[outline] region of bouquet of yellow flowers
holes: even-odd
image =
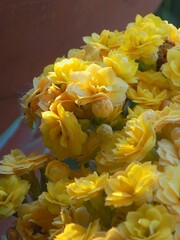
[[[7,232],[7,239],[38,240],[129,240],[180,240],[180,29],[152,14],[148,14],[144,17],[137,15],[135,21],[127,25],[125,31],[114,31],[104,30],[99,34],[95,33],[83,38],[85,45],[78,49],[71,49],[65,57],[57,58],[54,64],[46,66],[40,76],[33,79],[33,87],[20,99],[25,119],[32,128],[36,123],[40,130],[45,150],[42,154],[33,153],[27,156],[20,150],[16,149],[4,157],[0,163],[0,219],[6,219],[13,215],[17,218]]]

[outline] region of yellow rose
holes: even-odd
[[[79,200],[86,201],[97,196],[100,191],[102,191],[107,183],[108,174],[106,173],[105,173],[101,175],[99,177],[95,171],[94,173],[90,174],[86,177],[82,177],[78,179],[75,178],[74,182],[69,184],[67,187],[67,192],[69,196],[73,199]]]
[[[161,140],[156,143],[158,143],[158,147],[157,152],[160,158],[159,159],[159,163],[164,166],[171,165],[178,165],[180,162],[180,158],[178,156],[178,152],[175,145],[170,140],[166,139],[161,139]]]
[[[0,179],[0,219],[5,219],[9,217],[16,212],[19,206],[22,202],[24,200],[25,196],[28,191],[30,186],[27,181],[21,179],[14,175],[6,176],[2,176],[1,174]]]
[[[59,157],[58,158],[63,160],[65,157],[69,156],[73,156],[80,155],[82,151],[82,144],[85,143],[86,139],[86,135],[82,130],[76,118],[72,112],[66,111],[64,109],[61,104],[57,104],[57,112],[47,111],[42,113],[42,117],[43,121],[40,127],[40,129],[43,135],[43,140],[45,145],[52,150],[56,157],[57,156]]]
[[[73,72],[78,71],[82,71],[86,69],[88,65],[87,62],[84,61],[80,59],[76,58],[72,58],[68,59],[67,58],[63,58],[58,60],[57,60],[54,65],[54,71],[50,72],[49,72],[47,76],[50,81],[56,84],[60,84],[63,83],[68,84],[68,83],[70,80],[70,74]]]
[[[13,174],[22,175],[28,173],[28,172],[39,168],[45,165],[45,164],[49,159],[49,155],[47,154],[36,155],[35,153],[32,153],[28,156],[27,156],[21,151],[17,149],[13,150],[12,150],[10,154],[4,156],[3,158],[4,159],[0,161],[0,174]]]
[[[134,161],[141,161],[155,145],[156,139],[155,132],[153,127],[150,121],[142,114],[136,119],[132,119],[128,121],[124,129],[124,135],[122,132],[122,136],[117,139],[117,141],[115,149],[113,149],[114,154],[114,158],[120,163],[122,164]]]
[[[168,92],[166,89],[162,90],[157,87],[158,86],[148,84],[144,82],[140,81],[137,85],[137,87],[130,87],[128,90],[127,95],[133,102],[137,103],[141,106],[147,108],[156,109],[154,110],[159,109],[159,108],[163,102],[164,101],[168,99]]]
[[[167,63],[166,63],[161,66],[161,70],[164,75],[171,81],[172,85],[176,87],[180,87],[180,71],[179,67],[180,63],[180,45],[178,45],[170,49],[168,49],[167,56]]]
[[[21,205],[18,210],[18,218],[15,224],[16,230],[19,235],[20,239],[32,240],[35,239],[40,240],[44,240],[48,239],[49,235],[49,231],[52,227],[52,222],[55,215],[51,214],[46,207],[43,206],[37,201],[34,202]]]
[[[66,91],[74,100],[78,105],[83,106],[89,104],[96,104],[98,102],[103,104],[104,99],[109,99],[113,107],[122,105],[124,103],[126,96],[126,92],[128,88],[128,84],[124,81],[116,76],[113,71],[110,67],[101,67],[96,64],[92,64],[84,71],[78,72],[74,72],[70,75],[72,80],[67,87]],[[112,111],[112,108],[108,103],[109,115]]]
[[[108,179],[108,182],[105,188],[105,191],[107,195],[106,200],[106,205],[112,205],[116,207],[128,206],[134,203],[137,205],[140,205],[146,202],[148,202],[152,201],[153,195],[153,191],[156,187],[157,178],[156,173],[156,167],[152,165],[151,164],[150,162],[146,162],[142,164],[138,163],[137,164],[133,163],[129,165],[125,171],[119,171],[117,172]]]
[[[107,30],[103,30],[100,34],[94,33],[90,36],[83,37],[84,42],[89,45],[93,45],[96,48],[101,50],[102,54],[102,55],[106,55],[111,49],[115,49],[119,47],[120,47],[121,44],[123,39],[122,38],[123,33],[116,30],[112,32],[112,31]]]
[[[57,160],[52,160],[54,161],[49,162],[47,166],[46,167],[45,174],[49,181],[57,182],[58,181],[64,178],[68,178],[69,174],[70,174],[70,170],[67,164],[61,162]]]
[[[141,207],[136,211],[134,212],[128,212],[126,219],[126,221],[120,224],[117,228],[122,237],[123,236],[122,240],[130,239],[129,240],[139,239],[138,240],[142,239],[145,240],[172,240],[174,239],[173,234],[175,227],[175,221],[174,217],[167,212],[166,208],[162,205],[144,205]]]
[[[155,63],[157,59],[157,56],[158,48],[163,42],[170,31],[167,23],[163,21],[158,17],[152,14],[147,14],[144,18],[139,15],[137,15],[134,23],[132,23],[128,24],[126,31],[124,33],[124,43],[120,46],[120,50],[125,53],[129,55],[132,59],[141,59],[145,62],[149,64]]]
[[[21,106],[25,114],[25,118],[26,118],[30,126],[32,127],[35,120],[37,116],[40,116],[40,111],[41,113],[40,106],[38,106],[39,101],[39,97],[42,93],[46,92],[51,84],[49,80],[46,77],[42,76],[44,77],[34,78],[33,81],[33,88],[28,91],[20,100],[21,100]]]
[[[74,240],[78,240],[82,239],[85,240],[89,240],[93,239],[93,237],[98,230],[99,226],[99,222],[97,220],[89,224],[88,228],[84,228],[84,227],[78,224],[71,223],[66,225],[64,230],[63,233],[60,234],[56,236],[57,237],[53,240],[69,240],[73,239]]]
[[[117,50],[115,50],[110,52],[109,52],[108,56],[103,58],[104,63],[109,67],[113,67],[112,68],[118,77],[119,77],[126,81],[127,83],[132,84],[137,82],[137,80],[135,76],[136,73],[138,68],[138,63],[135,62],[135,61],[124,54]]]
[[[173,127],[179,124],[180,124],[180,104],[178,103],[171,103],[170,105],[165,107],[162,111],[157,111],[153,112],[153,111],[145,113],[147,115],[149,115],[149,117],[151,120],[153,124],[154,128],[156,132],[159,132],[166,126],[172,125]]]
[[[163,173],[159,175],[159,187],[157,191],[156,196],[157,201],[165,205],[166,205],[170,212],[176,215],[176,216],[180,216],[180,200],[179,202],[180,196],[180,190],[179,192],[180,186],[180,165],[176,166],[173,166],[167,165]]]
[[[67,179],[63,179],[56,182],[48,182],[47,185],[47,192],[43,192],[39,197],[39,199],[40,203],[44,206],[53,214],[59,215],[61,208],[62,207],[67,206],[70,204],[72,204],[72,202],[69,197],[66,190],[66,185],[68,185],[71,181]]]

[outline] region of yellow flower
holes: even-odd
[[[49,162],[47,166],[46,167],[45,174],[48,179],[49,180],[55,182],[56,182],[64,178],[68,178],[69,174],[70,174],[70,170],[67,164],[61,162],[57,160],[52,160],[54,161]]]
[[[140,205],[146,202],[148,202],[152,201],[153,195],[153,190],[155,189],[157,180],[156,171],[156,167],[152,165],[151,164],[150,162],[146,162],[142,164],[138,163],[137,164],[133,163],[130,164],[125,171],[119,171],[117,172],[108,179],[108,182],[105,188],[106,194],[107,194],[106,201],[106,205],[112,205],[116,207],[128,206],[134,203],[137,205]]]
[[[57,104],[57,112],[47,111],[42,113],[42,117],[43,121],[40,127],[40,129],[43,135],[43,140],[45,145],[52,150],[55,155],[59,157],[59,159],[63,159],[68,156],[73,156],[80,155],[82,151],[82,144],[85,143],[86,139],[86,135],[82,130],[76,118],[72,112],[66,111],[64,109],[61,104]]]
[[[78,224],[72,223],[66,225],[63,233],[60,234],[56,236],[57,237],[53,240],[72,240],[70,239],[77,240],[89,240],[93,239],[93,237],[98,230],[99,226],[99,224],[98,220],[95,221],[91,223],[90,223],[87,229],[82,226]]]
[[[90,223],[91,223],[92,219],[91,215],[89,213],[85,207],[83,206],[76,208],[72,206],[67,206],[69,207],[62,207],[60,214],[58,217],[54,218],[52,223],[53,227],[53,228],[50,229],[50,237],[47,239],[52,240],[54,240],[57,235],[61,233],[66,225],[72,223],[81,225],[83,227],[87,228]]]
[[[165,205],[166,205],[170,212],[178,216],[180,216],[180,200],[179,202],[180,196],[180,190],[179,192],[180,186],[180,165],[176,166],[173,166],[167,165],[163,173],[160,174],[159,179],[159,187],[157,191],[156,196],[157,201]]]
[[[167,139],[161,139],[161,140],[156,143],[158,143],[158,147],[157,152],[158,153],[160,158],[159,157],[159,162],[160,164],[165,166],[170,165],[178,165],[180,162],[180,157],[178,155],[178,150],[173,142]]]
[[[136,212],[128,212],[126,219],[126,221],[120,224],[117,228],[117,229],[123,237],[122,240],[127,240],[125,239],[133,240],[137,239],[138,240],[142,239],[145,240],[173,240],[173,234],[175,227],[175,221],[173,216],[169,214],[164,206],[160,205],[143,205],[143,206],[139,208]]]
[[[67,206],[70,204],[72,204],[72,202],[69,197],[66,190],[66,185],[68,185],[71,181],[67,179],[63,179],[56,182],[48,182],[47,185],[47,192],[43,192],[39,197],[39,199],[40,203],[44,206],[53,214],[59,215],[61,208],[62,207]]]
[[[126,31],[124,33],[124,42],[121,46],[120,49],[123,53],[124,52],[134,59],[141,59],[145,62],[149,64],[156,63],[154,62],[158,59],[157,58],[158,47],[162,44],[165,39],[165,38],[169,33],[169,29],[168,24],[163,21],[158,17],[152,14],[147,14],[144,18],[139,15],[136,16],[136,19],[134,23],[132,23],[128,24]]]
[[[86,201],[97,196],[100,191],[102,191],[107,183],[108,174],[106,173],[105,173],[101,175],[99,177],[95,171],[94,173],[90,174],[86,177],[82,177],[78,179],[75,178],[74,182],[69,184],[67,187],[67,192],[71,198],[72,199]]]
[[[152,122],[155,130],[156,132],[160,132],[165,126],[171,125],[174,127],[179,124],[180,124],[180,104],[178,103],[171,103],[170,105],[165,107],[162,111],[158,111],[152,112],[154,111],[148,111],[145,113],[144,114],[151,119]]]
[[[122,78],[124,80],[128,83],[130,84],[138,82],[135,76],[136,73],[138,68],[138,62],[137,64],[134,60],[123,54],[119,51],[118,50],[114,50],[114,51],[109,52],[108,56],[103,58],[104,63],[109,67],[113,67],[112,68],[118,77]]]
[[[1,174],[0,179],[0,219],[5,219],[7,218],[16,212],[20,204],[21,204],[25,197],[25,195],[28,191],[30,186],[27,181],[19,179],[17,176],[13,175],[7,176],[2,176]]]
[[[162,90],[158,88],[158,86],[145,83],[145,82],[140,81],[137,86],[138,87],[131,87],[128,89],[127,96],[134,102],[139,104],[140,106],[153,109],[159,109],[164,100],[168,99],[168,92],[166,89]]]
[[[141,161],[155,145],[156,139],[154,129],[150,121],[142,114],[137,119],[133,119],[129,120],[124,128],[125,133],[120,137],[117,140],[116,146],[113,150],[115,157],[114,157],[118,162],[122,164],[134,161]]]
[[[94,237],[93,240],[124,240],[123,235],[121,235],[119,231],[114,227],[113,227],[106,232],[97,232]]]
[[[51,214],[46,207],[42,206],[38,201],[37,201],[30,203],[21,205],[18,210],[18,218],[15,226],[21,240],[22,239],[31,240],[35,239],[40,240],[44,240],[48,239],[49,233],[49,231],[52,227],[52,222],[55,215]]]
[[[179,69],[180,61],[180,45],[178,45],[168,50],[167,55],[167,63],[163,64],[161,68],[163,74],[171,81],[172,85],[176,87],[180,87],[180,67]]]
[[[125,43],[120,46],[121,51],[126,53],[127,54],[133,59],[141,59],[146,62],[149,63],[153,63],[157,60],[157,56],[158,48],[163,42],[168,35],[170,31],[168,24],[160,19],[160,18],[152,14],[147,14],[144,18],[139,15],[137,15],[134,23],[132,23],[128,24],[126,31],[124,33],[124,42]]]
[[[73,72],[71,75],[72,82],[68,86],[66,90],[69,95],[73,98],[75,102],[79,105],[96,104],[99,102],[99,105],[104,103],[104,99],[106,100],[105,103],[106,105],[107,98],[111,103],[108,102],[109,115],[112,111],[112,107],[119,106],[123,104],[125,100],[126,96],[126,92],[129,85],[124,81],[116,76],[111,68],[107,67],[103,68],[95,64],[91,64],[85,71],[77,72]],[[102,114],[103,116],[103,111]]]
[[[45,165],[45,164],[49,159],[49,155],[47,154],[36,155],[35,153],[32,153],[28,156],[27,156],[21,151],[17,149],[13,150],[12,150],[10,154],[4,156],[3,158],[4,159],[0,161],[0,174],[13,174],[22,175],[28,173],[28,172],[39,168]]]
[[[123,33],[116,30],[112,32],[112,31],[107,30],[103,30],[100,34],[94,33],[90,36],[83,37],[84,42],[87,44],[93,45],[95,47],[101,50],[103,50],[102,53],[103,55],[110,51],[111,49],[115,49],[119,47],[121,47],[120,46],[122,42],[122,37]]]
[[[62,58],[55,62],[54,67],[54,71],[50,72],[49,72],[47,76],[50,81],[56,84],[60,84],[63,83],[68,84],[69,81],[70,83],[70,75],[72,72],[81,71],[85,70],[86,69],[88,65],[87,62],[77,58],[72,58],[68,59],[66,58]]]
[[[37,116],[40,116],[40,107],[38,106],[39,100],[39,95],[47,91],[51,84],[49,80],[46,77],[42,76],[44,77],[34,78],[33,81],[33,88],[28,91],[20,100],[21,100],[21,106],[25,114],[25,118],[27,119],[30,126],[32,127],[35,120]]]

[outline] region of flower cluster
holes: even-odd
[[[180,90],[180,30],[151,13],[144,17],[137,15],[135,21],[128,24],[125,30],[121,32],[117,30],[113,31],[104,30],[100,34],[94,33],[90,36],[82,38],[86,44],[79,49],[71,49],[65,57],[57,58],[54,63],[46,67],[41,75],[33,79],[33,86],[20,101],[26,121],[32,126],[38,124],[47,153],[39,155],[34,153],[28,156],[16,149],[4,157],[0,163],[0,219],[6,219],[16,212],[16,219],[13,226],[8,229],[7,235],[8,239],[43,240],[92,240],[129,239],[176,240],[180,239]]]

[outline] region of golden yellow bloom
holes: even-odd
[[[175,227],[175,221],[174,217],[167,212],[166,208],[162,205],[143,205],[143,206],[139,208],[136,212],[128,212],[126,219],[126,221],[120,224],[117,228],[117,229],[123,237],[122,240],[127,240],[125,239],[134,240],[134,239],[141,240],[139,239],[148,240],[172,240],[174,239],[173,234]]]
[[[126,163],[134,161],[141,161],[154,146],[156,141],[156,137],[155,134],[154,129],[150,121],[142,114],[137,119],[133,119],[129,120],[124,128],[125,133],[120,137],[117,140],[116,146],[113,150],[116,161],[122,164],[122,163]]]
[[[47,154],[36,155],[35,153],[32,153],[28,156],[25,155],[21,150],[15,149],[16,150],[12,150],[10,154],[4,156],[3,158],[4,159],[0,161],[0,174],[13,174],[22,175],[28,173],[28,172],[39,168],[45,165],[45,164],[49,159],[49,155]]]
[[[25,119],[26,117],[31,128],[37,116],[40,116],[40,107],[38,106],[39,100],[39,95],[47,91],[47,90],[51,85],[50,81],[44,76],[41,77],[33,79],[33,88],[28,91],[20,100],[21,100],[21,106],[25,114]]]
[[[55,62],[54,67],[54,71],[50,72],[49,72],[47,76],[50,81],[56,84],[60,84],[63,83],[67,84],[71,81],[70,79],[70,75],[72,72],[81,71],[85,70],[86,69],[88,65],[87,62],[77,58],[72,58],[68,59],[66,58],[62,58]]]
[[[142,107],[143,106],[137,105],[133,108],[134,109],[128,108],[128,112],[127,119],[138,118],[143,112],[147,111],[147,109]]]
[[[154,128],[156,132],[158,132],[162,130],[165,126],[172,125],[173,127],[177,125],[174,124],[179,124],[180,122],[180,104],[178,103],[173,103],[168,106],[166,106],[162,111],[158,111],[152,112],[154,111],[149,111],[144,115],[148,115],[149,118],[153,123]]]
[[[69,174],[70,174],[70,170],[68,165],[57,160],[52,160],[54,161],[49,162],[47,166],[46,167],[45,174],[49,181],[51,181],[56,182],[64,178],[68,178]]]
[[[180,159],[180,127],[177,127],[173,129],[171,133],[171,138],[177,150],[177,154]]]
[[[168,49],[167,56],[167,63],[163,64],[161,68],[162,72],[171,82],[175,87],[180,87],[180,67],[179,69],[180,61],[180,45],[178,45],[170,49]]]
[[[107,194],[106,201],[106,205],[112,205],[116,207],[128,206],[134,203],[137,205],[140,205],[146,202],[148,202],[152,201],[153,195],[153,191],[156,187],[157,178],[156,173],[156,167],[152,165],[151,164],[150,162],[146,162],[142,164],[138,163],[132,163],[127,167],[125,171],[119,171],[117,172],[108,179],[108,182],[105,188],[106,194]]]
[[[97,232],[94,237],[93,240],[124,240],[123,234],[122,236],[119,231],[114,227],[113,227],[106,232]]]
[[[157,201],[165,205],[166,205],[170,212],[178,216],[180,216],[180,200],[179,202],[180,196],[180,190],[179,192],[180,186],[180,165],[176,166],[173,166],[167,165],[163,173],[160,174],[159,179],[159,187],[157,191],[156,197]]]
[[[1,174],[0,179],[0,219],[5,219],[7,218],[16,212],[20,204],[21,204],[25,197],[25,195],[28,191],[30,186],[27,181],[19,179],[17,176],[13,175],[7,176],[2,176]]]
[[[31,240],[35,239],[40,240],[44,240],[48,239],[49,233],[49,231],[52,227],[52,222],[55,215],[51,214],[46,207],[42,206],[38,201],[37,201],[30,203],[21,205],[18,210],[18,218],[15,226],[18,233],[21,239]]]
[[[152,70],[142,71],[144,72],[138,71],[136,75],[138,80],[150,85],[156,85],[159,89],[163,90],[164,89],[168,89],[170,86],[169,80],[162,74],[163,73],[159,71],[155,71],[151,69]]]
[[[81,240],[89,240],[93,239],[93,237],[98,230],[99,226],[99,224],[98,220],[94,221],[95,222],[90,223],[87,229],[82,226],[78,224],[70,223],[72,224],[67,224],[65,227],[64,232],[56,236],[57,237],[53,240]]]
[[[55,156],[58,156],[59,159],[63,159],[68,156],[73,156],[80,155],[82,151],[82,144],[85,143],[86,139],[86,135],[82,130],[76,118],[72,112],[66,111],[64,109],[61,104],[57,104],[57,113],[55,113],[51,111],[47,111],[42,113],[42,117],[43,121],[40,127],[40,129],[43,135],[43,140],[45,145],[52,150]]]
[[[128,86],[126,82],[116,76],[111,68],[107,67],[103,68],[95,64],[91,64],[85,71],[77,72],[73,72],[71,75],[72,82],[68,85],[66,91],[74,100],[78,105],[86,105],[91,103],[96,104],[98,102],[103,104],[104,99],[109,99],[113,107],[121,105],[124,103],[126,97],[126,93]],[[107,108],[109,109],[109,114],[113,111],[111,106]]]
[[[108,174],[106,173],[105,173],[101,175],[99,177],[95,171],[94,173],[90,174],[86,177],[82,177],[78,179],[75,178],[74,182],[69,184],[67,187],[67,192],[71,198],[72,199],[86,201],[97,196],[100,191],[102,191],[107,183]]]
[[[158,17],[152,14],[147,14],[144,18],[139,15],[136,16],[136,19],[134,23],[130,23],[127,27],[126,31],[124,33],[124,44],[122,44],[120,48],[122,52],[124,52],[129,55],[132,59],[141,59],[147,63],[149,64],[153,63],[157,60],[157,56],[158,48],[163,42],[165,38],[169,33],[169,29],[168,24],[163,21]]]
[[[71,181],[67,179],[63,179],[56,182],[48,182],[47,185],[47,192],[43,192],[39,197],[39,199],[40,203],[44,206],[53,214],[59,215],[62,206],[67,206],[72,203],[72,202],[69,197],[66,190],[66,185],[68,185]]]
[[[107,54],[110,50],[119,48],[121,44],[123,39],[122,40],[123,33],[116,30],[112,32],[112,31],[107,30],[103,30],[100,34],[94,33],[90,36],[83,37],[84,42],[87,44],[92,45],[97,48],[101,50],[103,55]]]
[[[131,87],[128,89],[127,96],[134,102],[139,104],[143,107],[154,109],[159,109],[160,105],[167,99],[168,99],[168,92],[166,89],[162,90],[158,88],[159,87],[153,84],[152,85],[144,82],[140,81],[137,86],[138,87]]]
[[[110,52],[109,52],[108,56],[103,58],[104,63],[109,67],[113,67],[112,68],[118,77],[122,78],[124,80],[128,83],[130,84],[138,82],[135,76],[136,73],[138,68],[138,62],[137,64],[134,60],[117,50],[115,50]]]
[[[159,163],[164,166],[171,165],[178,165],[180,163],[180,159],[178,155],[178,150],[174,144],[170,140],[166,139],[161,139],[161,140],[156,143],[158,143],[158,147],[157,152],[158,153],[160,158],[159,159]]]

